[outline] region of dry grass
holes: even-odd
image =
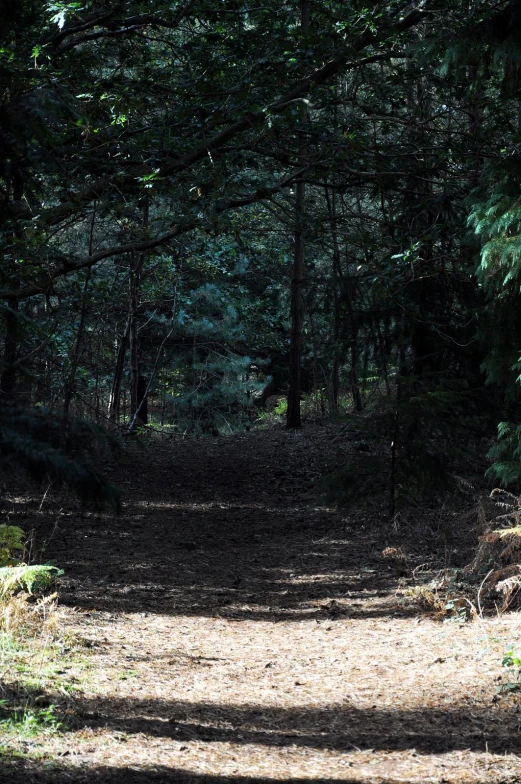
[[[42,637],[46,638],[55,634],[58,628],[57,593],[42,597],[35,598],[25,592],[21,592],[0,602],[0,629],[15,640],[24,643]]]

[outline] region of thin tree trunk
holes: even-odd
[[[305,247],[303,233],[303,213],[305,206],[305,183],[298,183],[296,198],[296,224],[294,240],[294,254],[291,287],[291,332],[288,403],[287,410],[287,428],[301,428],[301,366],[302,344],[303,312],[302,286],[304,275]]]
[[[172,327],[163,339],[157,352],[154,364],[148,382],[142,375],[138,379],[138,404],[135,412],[129,426],[129,432],[132,432],[137,420],[144,425],[148,424],[148,395],[152,384],[155,378],[163,349],[173,332],[174,326]]]
[[[161,409],[160,420],[160,424],[162,428],[164,426],[166,407],[167,385],[167,377],[165,376],[162,387]]]
[[[134,259],[130,269],[129,286],[129,317],[130,327],[129,331],[130,353],[130,401],[131,421],[136,411],[138,403],[138,381],[139,377],[137,324],[138,314],[138,293],[139,261]]]
[[[375,341],[377,346],[377,350],[380,357],[380,368],[383,375],[386,389],[386,393],[388,396],[391,392],[391,387],[389,379],[389,372],[388,368],[387,355],[385,350],[385,346],[381,331],[381,326],[377,318],[375,325],[376,334]]]
[[[3,361],[0,376],[0,394],[5,401],[10,402],[14,401],[17,373],[16,362],[18,354],[18,348],[19,338],[18,334],[19,326],[19,301],[18,297],[12,297],[6,300],[5,324],[6,328],[4,342]],[[12,188],[13,201],[20,201],[23,197],[23,184],[18,177],[13,177]],[[13,258],[13,263],[11,271],[13,275],[13,283],[19,283]],[[15,229],[13,233],[15,241],[19,237],[20,229]]]
[[[121,390],[126,354],[128,347],[130,331],[130,317],[128,317],[125,329],[119,341],[113,380],[109,399],[108,418],[117,423],[120,417],[120,402]]]
[[[302,378],[301,363],[302,349],[303,305],[302,288],[304,277],[305,251],[304,225],[305,219],[305,182],[299,181],[296,187],[294,249],[291,288],[291,336],[289,366],[289,383],[287,413],[287,428],[301,428],[301,398]],[[304,33],[309,26],[310,16],[310,7],[309,0],[301,0],[301,28]],[[304,166],[306,157],[306,149],[304,145],[299,151],[299,165]],[[301,110],[301,121],[305,122],[307,115],[307,110],[304,104]]]
[[[2,372],[0,378],[0,388],[2,396],[6,401],[10,402],[15,399],[16,374],[16,363],[18,352],[18,318],[19,302],[17,298],[12,298],[7,301],[7,308],[5,317],[6,327],[4,342],[4,346]]]
[[[353,309],[351,295],[351,291],[345,288],[345,300],[348,314],[351,340],[350,349],[350,384],[353,401],[353,405],[356,411],[361,411],[363,407],[357,370],[359,355],[358,326]]]
[[[74,348],[71,360],[71,368],[65,385],[63,407],[63,413],[67,416],[69,412],[71,402],[74,395],[76,376],[80,358],[81,357],[87,311],[87,301],[86,297],[91,273],[90,267],[87,271],[84,285],[79,324]]]
[[[336,198],[334,189],[331,194],[326,186],[325,191],[325,196],[330,220],[333,245],[333,303],[334,307],[333,320],[333,363],[331,379],[332,394],[331,409],[331,414],[336,414],[338,410],[340,378],[339,380],[341,359],[340,344],[341,321],[340,302],[340,286],[342,275],[340,249],[338,239],[336,205]]]
[[[146,424],[140,417],[142,399],[140,395],[147,384],[140,381],[138,354],[138,323],[139,309],[138,298],[140,279],[145,257],[144,253],[141,253],[137,260],[133,261],[130,271],[129,292],[129,313],[130,329],[129,333],[130,347],[130,411],[131,431],[141,425]],[[146,229],[148,225],[149,208],[148,199],[143,202],[143,228]]]
[[[75,384],[77,371],[82,350],[87,312],[87,293],[91,275],[91,268],[87,268],[81,303],[80,320],[74,348],[71,359],[71,366],[68,378],[66,382],[64,393],[63,412],[67,416],[69,412],[70,406],[75,390]],[[93,251],[93,237],[96,213],[96,203],[94,203],[94,208],[92,213],[88,241],[88,254],[91,255]]]
[[[309,307],[308,314],[311,335],[311,339],[313,362],[313,383],[314,399],[317,400],[316,396],[318,395],[318,401],[320,408],[320,412],[321,416],[325,416],[326,412],[320,381],[320,371],[318,359],[318,352],[317,337],[314,320],[311,307]],[[313,405],[314,413],[318,413]]]

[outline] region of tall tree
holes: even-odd
[[[291,338],[289,358],[289,385],[287,411],[287,427],[292,428],[301,428],[301,401],[302,385],[301,376],[302,346],[303,312],[303,296],[302,289],[305,271],[306,194],[305,190],[306,186],[302,176],[296,183],[295,212],[295,223],[293,261],[291,284]],[[303,40],[310,26],[310,0],[301,0],[301,16],[300,23]],[[307,162],[306,157],[307,148],[304,140],[300,145],[297,156],[299,165],[303,171]],[[305,127],[308,116],[306,103],[302,103],[300,110],[301,129],[305,134]]]

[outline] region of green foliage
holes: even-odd
[[[445,605],[445,610],[449,615],[449,617],[444,619],[445,623],[463,624],[468,622],[471,617],[468,607],[457,600],[449,599]]]
[[[521,170],[517,159],[506,160],[489,168],[484,177],[492,189],[492,193],[486,201],[476,202],[469,217],[469,223],[483,243],[478,274],[479,281],[491,299],[481,321],[480,338],[488,350],[482,365],[488,383],[501,389],[506,404],[505,413],[509,415],[511,406],[519,400],[521,392],[521,343],[517,339],[520,323],[521,291],[521,208],[517,193],[521,179]],[[487,456],[494,461],[487,474],[496,478],[505,487],[521,478],[521,426],[515,422],[505,421],[498,424],[497,441]]]
[[[50,587],[58,576],[62,575],[63,571],[54,566],[46,565],[28,565],[20,562],[18,556],[25,550],[26,540],[25,532],[20,527],[0,524],[0,600],[4,602],[21,590],[31,595],[34,591],[41,592]]]
[[[274,408],[274,412],[277,416],[281,417],[285,415],[287,410],[287,398],[283,397]]]
[[[25,547],[26,536],[24,530],[16,526],[12,526],[4,523],[0,525],[0,567],[13,566],[19,562],[18,555],[22,554]]]
[[[517,481],[521,478],[521,425],[516,425],[506,422],[501,422],[498,426],[498,434],[497,441],[489,451],[488,457],[494,461],[488,470],[487,474],[494,477],[502,486],[506,487]]]
[[[247,274],[250,266],[247,258],[238,252],[236,245],[225,238],[204,245],[204,266],[208,281],[192,289],[189,284],[199,276],[187,271],[184,277],[185,287],[179,291],[177,313],[173,329],[155,317],[151,317],[151,329],[172,332],[172,347],[169,351],[171,370],[163,372],[163,381],[168,383],[168,416],[174,420],[178,430],[198,435],[232,432],[250,421],[253,397],[264,388],[265,382],[260,379],[260,370],[265,362],[259,357],[251,357],[248,350],[254,349],[260,338],[255,330],[255,319],[261,310],[262,304],[253,298],[247,284]],[[203,250],[196,240],[194,250]]]
[[[515,654],[513,649],[508,649],[505,653],[502,660],[502,666],[514,671],[515,677],[515,681],[508,681],[498,687],[498,692],[503,693],[508,693],[514,691],[519,691],[521,688],[521,658],[516,654]]]
[[[413,378],[417,389],[400,402],[398,463],[419,488],[443,473],[444,455],[436,445],[448,420],[457,423],[462,411],[450,402],[451,385],[430,385],[437,373],[477,387],[483,350],[475,347],[476,328],[487,334],[485,290],[503,303],[501,337],[488,347],[487,372],[495,384],[521,371],[521,350],[505,347],[520,310],[515,295],[521,253],[517,242],[516,135],[516,87],[514,18],[482,0],[466,5],[440,0],[434,17],[414,12],[410,28],[399,0],[366,5],[329,0],[311,5],[312,24],[302,29],[299,2],[227,3],[164,4],[158,1],[104,4],[13,2],[2,19],[0,130],[0,238],[3,248],[0,283],[7,304],[1,312],[6,347],[0,372],[15,374],[13,398],[5,382],[6,397],[96,416],[101,422],[115,396],[122,409],[109,415],[129,422],[129,335],[137,336],[138,374],[149,380],[150,424],[196,435],[229,432],[250,423],[253,399],[271,374],[278,392],[287,386],[289,283],[295,221],[294,188],[305,169],[306,205],[303,353],[304,411],[312,416],[350,397],[359,410],[384,382],[391,396],[397,374]],[[26,408],[0,415],[0,446],[6,465],[66,483],[87,503],[119,505],[117,495],[78,445],[106,438],[90,426]],[[484,161],[493,159],[510,172],[509,187],[483,187],[470,222],[486,241],[479,287],[464,234],[465,198],[476,185]],[[137,300],[129,311],[128,280],[138,285]],[[123,360],[122,387],[114,383],[120,349]]]
[[[103,445],[115,450],[118,445],[114,438],[96,424],[84,419],[65,417],[51,411],[4,406],[0,414],[0,454],[3,464],[10,469],[19,468],[24,470],[34,479],[39,480],[47,476],[56,481],[62,482],[77,494],[83,503],[98,506],[107,504],[117,511],[120,507],[119,493],[103,476],[99,471],[86,461],[87,454],[94,455]]]
[[[479,272],[483,285],[494,292],[499,291],[504,298],[507,289],[517,290],[521,273],[521,202],[516,196],[505,194],[502,190],[492,194],[488,201],[475,205],[469,217],[469,224],[473,227],[476,234],[480,236],[483,242]]]
[[[516,667],[520,672],[521,668],[521,658],[514,654],[514,649],[510,649],[505,652],[502,662],[502,667]],[[520,674],[518,671],[518,676]]]
[[[15,736],[20,739],[29,738],[42,733],[49,735],[56,732],[61,728],[62,724],[56,713],[56,706],[52,704],[43,708],[17,707],[13,707],[8,700],[0,700],[0,733]],[[9,714],[7,718],[2,718],[2,714]]]
[[[63,574],[63,570],[61,570],[56,567],[48,565],[32,565],[20,564],[16,566],[7,566],[0,568],[0,599],[5,600],[19,591],[23,590],[30,594],[43,591],[51,587],[56,578]]]

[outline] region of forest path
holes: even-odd
[[[100,782],[104,784],[203,784],[338,781],[348,784],[521,782],[521,737],[515,696],[495,701],[495,678],[501,674],[501,653],[515,636],[519,615],[465,624],[439,623],[419,616],[396,598],[398,580],[380,554],[387,543],[383,524],[318,505],[308,483],[328,466],[342,461],[342,444],[330,430],[311,426],[296,434],[276,429],[202,442],[176,442],[147,447],[141,455],[121,460],[114,475],[124,490],[125,512],[121,518],[87,516],[63,526],[49,544],[49,555],[67,570],[61,592],[72,653],[64,656],[63,677],[74,691],[53,696],[67,715],[67,730],[37,743],[43,759],[0,761],[0,782]]]

